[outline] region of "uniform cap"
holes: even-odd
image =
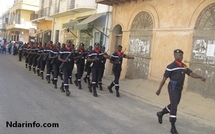
[[[71,41],[69,40],[67,40],[67,43],[71,43]]]
[[[174,50],[174,54],[177,53],[182,53],[183,55],[183,51],[179,49],[175,49],[177,50]]]

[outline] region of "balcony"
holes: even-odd
[[[96,3],[103,4],[111,6],[122,4],[133,2],[137,2],[139,0],[96,0]],[[143,1],[145,0],[141,0]]]
[[[65,1],[61,1],[58,3],[54,3],[56,4],[51,5],[51,11],[50,16],[55,17],[59,17],[63,16],[70,15],[78,13],[85,12],[89,11],[96,10],[97,4],[96,5],[95,0],[79,1],[81,0],[63,0]]]
[[[44,20],[52,20],[50,16],[50,9],[51,8],[47,7],[42,9],[38,11],[37,10],[37,14],[33,13],[32,15],[31,13],[31,21],[34,22]]]
[[[10,9],[10,13],[11,12],[15,11],[19,9],[31,11],[37,11],[39,8],[39,1],[37,0],[33,1],[25,0],[17,0]]]
[[[23,21],[19,24],[15,23],[15,21],[12,22],[14,23],[10,23],[6,25],[6,30],[15,29],[24,29],[35,28],[35,30],[37,26],[32,24],[32,23],[27,21]]]

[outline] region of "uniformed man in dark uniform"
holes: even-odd
[[[53,43],[54,42],[50,41],[49,40],[48,47],[47,46],[45,51],[46,51],[47,58],[45,59],[46,63],[46,72],[47,70],[46,75],[46,79],[48,83],[50,83],[51,77],[50,75],[52,70],[52,66],[50,62],[51,62],[51,60],[48,56],[51,51],[52,51],[53,47]]]
[[[71,41],[69,40],[67,41],[67,45],[66,47],[61,49],[59,53],[58,60],[62,62],[63,62],[63,67],[62,67],[64,78],[64,79],[60,88],[62,92],[65,92],[66,90],[66,95],[68,96],[70,95],[69,86],[69,76],[71,72],[72,68],[71,69],[72,61],[74,61],[74,52],[71,45],[72,45]]]
[[[41,79],[44,79],[44,71],[46,63],[46,60],[45,62],[47,54],[46,49],[47,45],[44,41],[43,47],[41,48],[40,49],[41,53],[40,64],[40,75]]]
[[[82,74],[83,76],[85,62],[86,54],[85,50],[84,49],[84,44],[82,43],[80,43],[79,48],[77,51],[77,53],[75,55],[75,62],[77,66],[77,73],[75,74],[76,78],[77,79],[73,82],[77,85],[75,86],[79,86],[79,89],[82,89],[81,80]]]
[[[160,84],[159,88],[156,93],[158,95],[159,95],[164,84],[168,77],[170,80],[170,81],[168,85],[168,89],[170,100],[170,104],[165,107],[162,111],[158,112],[157,111],[158,121],[161,125],[162,123],[162,118],[164,114],[170,113],[171,130],[169,131],[173,134],[178,134],[178,133],[175,126],[176,119],[177,107],[180,101],[181,97],[181,90],[182,92],[185,76],[185,74],[192,77],[193,78],[202,79],[200,80],[205,81],[205,78],[198,75],[194,73],[183,63],[182,64],[183,55],[183,51],[179,49],[175,49],[174,52],[175,61],[168,65],[164,74],[164,76]]]
[[[101,72],[98,78],[98,83],[100,91],[101,90],[103,90],[102,84],[102,80],[104,73],[106,61],[107,58],[110,59],[110,56],[105,52],[105,48],[103,45],[101,48],[101,53],[105,53],[103,54],[107,56],[106,57],[102,57],[101,62],[101,69],[100,67],[101,71]]]
[[[42,43],[43,42],[39,42],[38,50],[37,54],[38,56],[36,60],[37,62],[37,67],[36,72],[37,70],[37,75],[40,76],[40,70],[41,66],[40,62],[42,55],[43,50]]]
[[[101,73],[101,69],[102,63],[101,65],[101,60],[104,56],[105,57],[107,56],[103,54],[105,53],[101,53],[101,51],[99,49],[99,43],[95,43],[94,45],[94,49],[88,56],[87,62],[88,61],[93,62],[92,65],[91,69],[92,71],[92,79],[93,95],[94,97],[98,97],[96,89],[97,81],[98,81],[98,77],[99,77]],[[90,85],[89,90],[91,93],[92,91],[91,86]]]
[[[90,82],[91,66],[91,63],[93,62],[87,61],[86,62],[85,69],[84,69],[86,73],[85,78],[84,76],[84,80],[87,84],[88,82],[88,86],[89,88],[91,83]],[[92,46],[90,46],[87,51],[87,56],[92,52]],[[86,57],[86,58],[87,58],[88,57]]]
[[[112,68],[114,75],[114,80],[108,87],[110,93],[113,93],[112,88],[114,86],[115,86],[116,94],[117,97],[120,97],[119,90],[119,80],[122,68],[121,65],[122,67],[123,58],[132,59],[134,59],[134,57],[132,57],[125,55],[122,51],[121,53],[122,49],[122,46],[120,45],[119,44],[118,49],[115,53],[113,53],[110,59],[110,61],[113,65],[113,68]]]
[[[28,63],[29,71],[31,71],[31,69],[33,62],[33,42],[30,42],[30,45],[28,49]]]
[[[54,75],[52,81],[53,85],[54,83],[54,88],[57,88],[57,84],[59,71],[59,65],[60,67],[59,62],[57,58],[60,50],[60,46],[61,44],[59,42],[55,44],[54,47],[51,52],[49,56],[50,60],[51,58],[51,63],[54,71]]]
[[[29,54],[28,56],[29,47],[29,43],[25,44],[25,47],[23,48],[25,59],[25,67],[28,68],[28,58]]]
[[[36,73],[37,62],[39,47],[39,43],[36,42],[34,45],[33,50],[33,58],[32,56],[33,62],[33,72]]]
[[[18,51],[19,55],[19,61],[22,61],[23,49],[25,46],[23,43],[24,42],[19,42],[19,49],[18,47],[19,53]]]

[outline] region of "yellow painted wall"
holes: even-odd
[[[38,30],[43,30],[44,31],[53,29],[52,28],[52,21],[41,21],[43,22],[38,22],[37,25]]]
[[[122,27],[123,35],[122,40],[122,44],[124,48],[129,48],[129,38],[131,25],[133,21],[137,14],[143,11],[148,12],[151,16],[153,20],[153,26],[154,24],[153,32],[153,36],[151,46],[151,58],[149,69],[149,74],[148,79],[159,81],[162,77],[167,64],[171,63],[174,59],[173,54],[173,50],[178,48],[184,50],[184,60],[190,61],[190,58],[193,44],[193,29],[198,16],[204,8],[211,4],[211,3],[215,3],[215,0],[161,0],[154,1],[145,1],[133,2],[113,7],[113,11],[112,26],[111,31],[119,23]],[[121,78],[125,78],[127,64],[126,59],[123,64],[123,69],[121,74]],[[109,51],[112,48],[115,42],[116,41],[112,40],[112,33],[110,36]],[[111,72],[111,67],[109,63],[107,70],[110,75]]]
[[[21,14],[20,12],[21,16],[21,20],[24,19],[24,21],[30,21],[30,15],[35,12],[33,11],[21,10]]]

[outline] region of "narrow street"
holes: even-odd
[[[54,89],[52,84],[48,84],[45,80],[43,80],[35,74],[24,67],[24,61],[19,62],[17,56],[0,54],[0,130],[0,134],[169,134],[170,124],[168,120],[168,115],[164,116],[163,124],[158,124],[156,113],[160,108],[142,102],[129,97],[122,93],[121,98],[117,98],[114,94],[110,94],[106,88],[102,91],[98,91],[99,97],[95,98],[87,89],[87,84],[83,82],[83,89],[79,90],[74,84],[70,86],[71,95],[68,97],[58,89]],[[206,126],[184,117],[180,114],[176,123],[179,134],[211,134],[215,132],[215,127]],[[26,122],[31,123],[35,121],[40,124],[47,123],[58,123],[60,127],[52,127],[48,128],[42,127],[37,128],[37,127],[32,128],[22,127],[18,128],[14,127],[6,127],[6,122],[11,122],[9,121],[24,123]],[[59,86],[61,81],[58,81],[58,88]]]

